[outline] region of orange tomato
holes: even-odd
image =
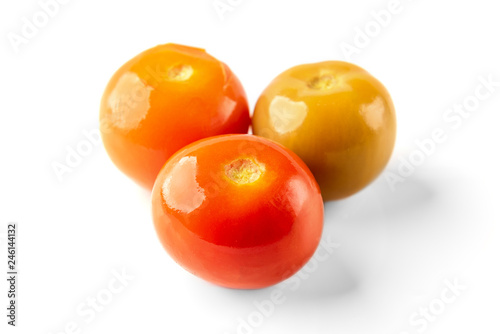
[[[336,200],[352,195],[363,188],[378,176],[387,164],[394,146],[396,131],[396,118],[393,103],[387,89],[364,69],[349,63],[338,61],[327,61],[313,64],[299,65],[284,72],[274,79],[262,93],[255,107],[252,124],[254,134],[279,142],[299,155],[309,167],[320,185],[324,200]]]
[[[323,223],[323,203],[318,185],[306,165],[292,152],[279,144],[251,135],[226,135],[201,140],[185,147],[173,155],[164,166],[158,176],[152,194],[152,208],[154,224],[161,243],[174,260],[190,272],[208,281],[224,287],[249,289],[266,287],[284,280],[299,270],[311,257],[319,244]]]
[[[151,189],[159,171],[168,158],[175,152],[184,146],[197,140],[210,136],[233,133],[247,133],[250,122],[247,100],[242,85],[226,64],[222,63],[201,49],[173,44],[167,44],[154,47],[138,55],[126,63],[113,75],[106,88],[102,98],[100,112],[100,127],[104,145],[110,157],[117,167],[142,186]]]

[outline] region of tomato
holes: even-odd
[[[106,88],[102,98],[100,112],[100,127],[104,145],[110,157],[117,167],[142,186],[151,189],[159,171],[168,158],[179,149],[188,144],[200,139],[216,135],[234,133],[247,133],[250,123],[247,99],[241,83],[226,65],[208,54],[202,49],[173,44],[164,44],[147,50],[127,62],[113,75]]]
[[[261,288],[280,282],[297,272],[311,257],[319,244],[323,223],[323,203],[318,185],[306,165],[292,152],[277,143],[251,135],[226,135],[201,140],[185,147],[172,156],[159,173],[152,194],[152,208],[154,225],[161,243],[174,260],[193,274],[220,286],[245,289]]]
[[[394,146],[396,131],[396,118],[393,103],[387,89],[364,69],[349,63],[338,61],[327,61],[318,63],[301,65],[289,69],[277,76],[262,93],[257,102],[253,116],[252,125],[254,134],[279,142],[299,155],[311,170],[320,186],[324,200],[335,200],[347,197],[361,190],[379,175],[386,165],[390,157]]]

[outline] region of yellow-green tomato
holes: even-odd
[[[387,164],[394,146],[396,133],[396,117],[393,103],[387,90],[379,81],[363,69],[355,65],[340,61],[326,61],[318,63],[300,65],[289,69],[277,76],[262,93],[256,104],[252,122],[254,134],[279,142],[299,155],[310,168],[320,186],[324,201],[344,198],[361,190],[378,176]]]

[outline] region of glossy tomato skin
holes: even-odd
[[[355,65],[339,61],[328,61],[319,63],[300,65],[287,70],[274,79],[261,95],[256,105],[252,123],[253,133],[279,142],[299,155],[310,168],[321,188],[324,200],[335,200],[347,197],[361,190],[379,175],[389,160],[394,146],[396,131],[396,118],[393,103],[387,90],[380,82],[363,69]]]
[[[172,156],[159,173],[152,194],[152,208],[154,224],[161,243],[174,260],[193,274],[220,286],[243,289],[263,288],[277,283],[289,277],[300,269],[311,257],[319,244],[323,223],[323,204],[319,188],[307,166],[292,152],[277,143],[251,135],[226,135],[201,140],[182,149]]]
[[[167,44],[157,46],[138,55],[126,63],[113,75],[106,88],[101,101],[100,114],[100,128],[104,145],[110,157],[117,167],[138,183],[146,188],[151,189],[158,172],[169,157],[180,148],[197,140],[215,135],[235,133],[247,133],[250,121],[247,99],[241,83],[226,65],[208,54],[204,50],[175,44]]]

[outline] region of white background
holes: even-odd
[[[499,333],[500,295],[499,175],[500,86],[459,124],[442,119],[455,104],[470,103],[482,77],[500,81],[499,13],[492,0],[458,1],[403,0],[388,24],[378,30],[371,12],[386,9],[391,1],[307,1],[221,0],[234,5],[220,17],[211,0],[189,1],[123,1],[72,0],[60,7],[57,13],[15,52],[7,34],[21,34],[24,16],[29,20],[42,9],[36,0],[1,1],[0,124],[0,225],[2,273],[6,271],[5,235],[7,222],[19,222],[19,293],[18,328],[6,326],[7,284],[1,273],[1,333],[287,333],[385,333]],[[298,64],[333,59],[350,60],[366,69],[385,84],[394,99],[398,119],[398,139],[388,171],[398,174],[400,161],[422,157],[414,141],[428,139],[436,128],[444,130],[447,139],[426,156],[423,162],[391,188],[385,173],[362,192],[346,200],[326,204],[324,238],[340,244],[330,256],[291,283],[256,291],[230,290],[210,285],[186,272],[170,259],[157,240],[150,217],[149,194],[124,177],[112,164],[100,144],[94,145],[91,153],[59,181],[51,166],[55,162],[65,163],[68,147],[74,149],[87,139],[82,132],[96,130],[100,97],[109,78],[124,62],[150,46],[172,42],[201,47],[230,66],[245,86],[251,107],[270,80],[285,69]],[[125,270],[132,279],[92,318],[77,311],[79,307],[88,312],[87,298],[110,296],[107,284],[113,283],[113,271]],[[370,42],[349,58],[342,52],[341,45],[354,44],[358,29],[372,28]],[[272,314],[261,315],[255,305],[269,299],[274,289],[282,289],[284,303],[274,305]],[[464,288],[452,302],[443,304],[440,293],[455,281]],[[427,321],[418,314],[430,306],[434,307]],[[259,325],[241,325],[241,320]]]

